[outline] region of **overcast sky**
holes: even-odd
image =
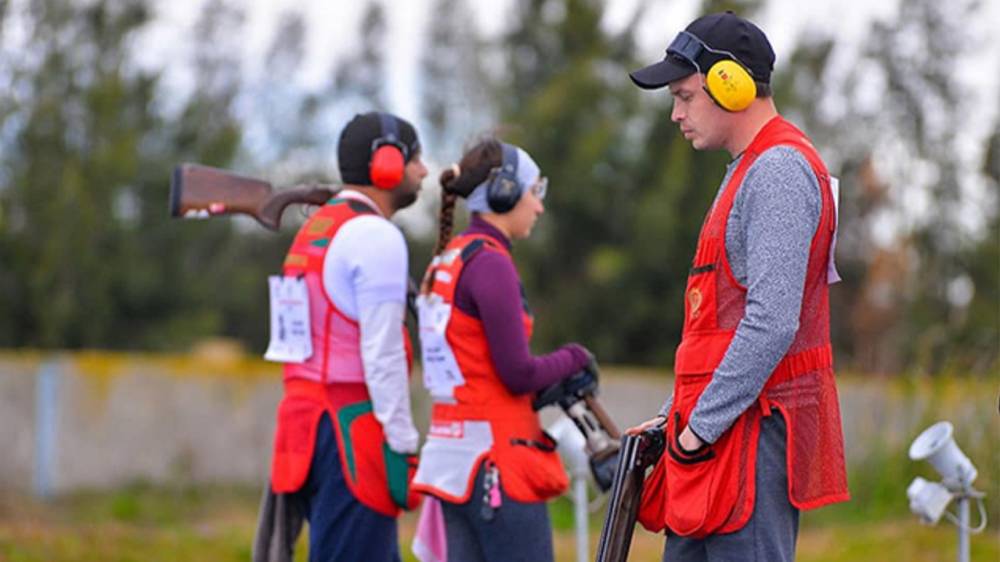
[[[843,2],[802,2],[798,0],[770,0],[758,23],[767,33],[778,55],[779,66],[783,54],[791,51],[799,31],[810,26],[820,29],[833,30],[846,42],[857,45],[871,18],[891,18],[896,10],[897,0],[874,2],[863,0],[847,0],[854,7],[845,10]],[[303,86],[317,86],[327,79],[329,70],[336,57],[344,56],[356,44],[355,36],[366,2],[333,2],[329,0],[301,0],[294,5],[308,16],[307,56],[301,77]],[[431,0],[408,0],[388,3],[389,33],[393,46],[412,46],[416,48],[394,48],[387,51],[387,62],[391,72],[389,94],[393,110],[409,115],[416,114],[418,100],[413,94],[418,68],[417,61],[430,15]],[[205,0],[163,0],[157,6],[157,22],[142,49],[144,59],[156,63],[169,60],[176,49],[183,46]],[[640,28],[638,42],[651,60],[661,58],[663,50],[670,39],[692,19],[700,2],[694,0],[650,1],[648,14]],[[259,69],[259,64],[273,37],[274,26],[289,3],[275,0],[247,0],[246,65],[251,74]],[[498,33],[511,4],[510,0],[474,2],[480,29],[487,34]],[[639,0],[610,0],[605,25],[612,29],[623,27],[639,4]]]
[[[833,35],[838,40],[827,77],[845,75],[854,65],[873,20],[893,21],[907,0],[849,0],[831,1],[769,0],[756,21],[768,36],[776,52],[778,69],[794,49],[796,40],[811,31],[821,36]],[[430,17],[431,0],[382,1],[387,8],[389,47],[386,51],[388,109],[414,121],[420,128],[418,88],[419,58]],[[367,1],[298,0],[293,6],[307,17],[306,55],[296,80],[303,89],[315,89],[328,82],[333,63],[356,50],[356,35]],[[956,78],[969,85],[978,97],[967,101],[975,117],[965,124],[954,124],[965,137],[962,150],[970,163],[981,159],[983,140],[997,124],[997,92],[1000,88],[1000,40],[992,39],[993,31],[988,27],[1000,21],[1000,0],[986,0],[983,16],[969,23],[969,36],[987,38],[986,48],[956,69]],[[159,0],[154,24],[138,44],[137,54],[144,63],[165,70],[166,86],[187,92],[193,85],[186,66],[168,62],[186,58],[177,56],[192,40],[191,30],[205,0]],[[668,42],[696,16],[699,0],[651,0],[638,32],[637,43],[649,62],[660,59]],[[275,25],[291,3],[276,0],[245,0],[246,16],[245,36],[236,38],[244,54],[244,74],[251,83],[259,76],[264,55],[274,39]],[[467,0],[476,9],[477,24],[485,36],[496,35],[506,21],[513,0]],[[641,0],[608,0],[604,26],[618,30],[626,24]],[[422,230],[426,227],[422,210],[414,209],[403,217],[408,226]],[[823,109],[835,116],[855,109],[828,99]],[[912,213],[923,215],[918,198],[906,197]],[[868,96],[872,104],[886,103],[880,91]],[[983,204],[981,189],[978,196],[966,201],[973,207]],[[433,172],[437,169],[434,155],[426,155]]]
[[[851,0],[806,2],[799,0],[769,0],[757,22],[768,35],[777,54],[777,67],[793,51],[795,41],[810,30],[835,36],[838,40],[833,75],[847,70],[863,45],[872,19],[893,21],[903,0]],[[307,16],[307,53],[297,80],[300,86],[307,89],[318,87],[328,80],[333,63],[353,51],[357,44],[356,35],[366,1],[299,0],[293,5]],[[419,114],[418,84],[419,58],[433,0],[386,2],[391,47],[386,50],[389,72],[388,109],[415,120]],[[166,81],[181,90],[192,87],[185,67],[169,63],[191,40],[191,29],[205,0],[161,0],[157,5],[156,22],[140,43],[139,56],[150,65],[167,67]],[[668,41],[692,19],[701,3],[697,0],[653,0],[648,3],[648,12],[639,29],[638,44],[650,62],[660,59]],[[981,127],[974,137],[986,136],[985,129],[995,122],[996,93],[1000,88],[1000,40],[991,40],[979,56],[968,59],[955,73],[964,82],[975,85],[983,100],[968,100],[983,107],[972,127]],[[272,42],[275,25],[290,3],[277,0],[245,0],[247,15],[245,36],[238,39],[245,47],[245,75],[252,79],[259,74],[264,54]],[[507,19],[506,15],[512,5],[512,0],[470,1],[469,5],[475,6],[478,27],[487,35],[496,34]],[[609,0],[604,24],[612,30],[624,26],[641,0]],[[984,16],[968,24],[973,31],[978,26],[983,37],[988,37],[986,27],[991,22],[1000,22],[1000,1],[986,1]]]

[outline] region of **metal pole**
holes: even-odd
[[[50,498],[53,492],[56,452],[58,402],[59,366],[55,361],[46,361],[42,365],[37,376],[36,387],[36,413],[35,417],[36,435],[35,460],[34,489],[36,496],[46,499]]]
[[[574,491],[574,510],[576,533],[576,549],[578,562],[588,562],[589,558],[588,523],[588,504],[586,474],[580,475],[574,475],[573,481]]]
[[[958,558],[959,562],[970,562],[970,505],[970,498],[963,492],[958,499],[959,522],[958,531]]]

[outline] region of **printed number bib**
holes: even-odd
[[[312,345],[308,289],[304,278],[280,276],[275,275],[268,278],[270,293],[270,341],[264,357],[266,360],[285,363],[301,363],[313,355]]]
[[[446,329],[450,319],[452,307],[438,295],[420,295],[417,299],[419,319],[419,333],[423,362],[423,377],[425,387],[434,399],[448,401],[453,400],[454,387],[463,385],[465,382],[451,348],[446,339]]]

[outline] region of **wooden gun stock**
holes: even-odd
[[[212,216],[239,213],[252,216],[263,226],[273,231],[279,228],[282,214],[287,205],[295,203],[321,205],[331,198],[337,190],[331,186],[321,185],[301,185],[276,191],[271,184],[265,181],[236,174],[226,170],[190,163],[177,165],[172,176],[169,206],[171,217],[194,218],[207,218]]]

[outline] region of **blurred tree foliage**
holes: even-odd
[[[85,3],[41,0],[4,19],[8,25],[15,15],[28,34],[18,56],[0,60],[6,83],[0,98],[4,113],[0,199],[0,345],[48,348],[83,347],[163,349],[185,347],[197,339],[221,333],[249,340],[260,339],[260,304],[267,293],[260,280],[281,258],[282,244],[277,237],[240,233],[229,220],[189,224],[169,220],[166,209],[171,169],[182,160],[226,167],[234,158],[241,142],[241,125],[234,116],[232,104],[241,86],[231,30],[240,23],[240,14],[219,0],[208,1],[198,23],[191,66],[197,86],[175,116],[160,112],[159,73],[139,69],[128,55],[133,39],[153,15],[146,0]]]
[[[873,22],[863,60],[833,92],[852,104],[881,76],[889,102],[832,118],[819,112],[829,88],[834,37],[805,29],[795,51],[783,57],[776,68],[776,101],[781,111],[807,128],[842,182],[842,242],[838,252],[844,282],[833,289],[833,336],[840,364],[867,371],[896,372],[908,368],[930,373],[964,371],[995,372],[1000,344],[996,181],[987,170],[980,174],[959,149],[959,127],[971,121],[954,70],[976,47],[957,43],[962,27],[982,6],[970,0],[947,8],[928,0],[914,0],[895,22]],[[605,3],[585,0],[521,0],[501,45],[506,57],[505,88],[495,88],[508,138],[529,148],[552,181],[546,217],[534,239],[516,250],[530,299],[539,311],[538,342],[545,349],[571,338],[584,342],[606,361],[667,365],[680,335],[685,277],[700,223],[722,179],[727,154],[694,152],[669,121],[669,94],[638,92],[625,73],[645,62],[635,61],[634,26],[642,17],[642,4],[629,25],[611,32],[603,24]],[[961,187],[978,175],[984,183],[985,205],[976,209],[988,223],[985,232],[967,228],[970,196]],[[755,20],[761,2],[705,1],[700,13],[729,9]],[[879,239],[876,231],[887,221],[896,226],[895,237]],[[923,199],[932,210],[921,215],[913,208],[913,199]]]
[[[384,108],[386,95],[385,86],[387,79],[385,64],[385,51],[382,47],[386,42],[387,27],[385,8],[379,0],[373,0],[366,5],[358,34],[358,49],[334,70],[335,77],[331,94],[340,98],[342,103],[347,100],[358,106],[358,111]]]
[[[789,68],[779,75],[778,100],[813,136],[842,185],[838,261],[844,281],[831,292],[834,336],[838,351],[851,367],[868,372],[895,373],[907,368],[924,373],[963,372],[996,372],[1000,342],[1000,275],[996,154],[999,131],[996,117],[984,147],[961,146],[968,127],[981,125],[983,107],[965,102],[974,94],[955,72],[970,58],[976,56],[989,37],[969,33],[968,22],[974,21],[983,5],[975,0],[963,0],[944,7],[930,0],[911,0],[895,20],[872,22],[866,47],[847,69],[837,74],[833,60],[837,42],[831,35],[805,30]]]
[[[996,330],[998,268],[995,229],[987,225],[988,245],[980,245],[965,226],[970,222],[968,199],[961,184],[976,172],[976,162],[967,162],[959,150],[960,126],[975,119],[963,102],[970,94],[955,77],[955,69],[980,47],[962,35],[980,6],[976,0],[960,0],[945,6],[931,0],[910,0],[893,26],[882,22],[873,26],[871,56],[887,76],[887,96],[894,102],[886,106],[881,122],[893,124],[897,132],[894,140],[901,144],[908,158],[903,167],[889,167],[886,177],[909,187],[903,200],[924,199],[932,210],[914,223],[904,235],[915,257],[907,276],[912,280],[901,304],[902,320],[897,327],[905,343],[900,363],[929,373],[964,369],[991,362],[980,338],[963,341],[970,329],[988,337],[992,332],[993,363],[996,367],[996,346],[1000,344],[1000,332]],[[993,326],[979,321],[988,320],[970,307],[977,291],[981,299],[993,295]],[[996,223],[996,184],[993,185],[993,209],[982,209],[988,222]],[[979,258],[988,258],[991,245],[993,262],[977,263]],[[913,37],[919,37],[920,48],[912,48]],[[920,182],[925,175],[932,175],[932,181]]]
[[[633,85],[626,74],[648,62],[636,60],[635,29],[645,13],[641,8],[623,28],[610,32],[603,23],[605,3],[591,0],[543,1],[518,1],[512,28],[501,40],[507,54],[508,86],[497,99],[510,130],[506,137],[527,147],[550,178],[552,188],[546,201],[547,213],[532,240],[516,250],[529,297],[538,314],[538,348],[548,348],[568,339],[582,341],[604,361],[662,365],[671,363],[683,320],[683,291],[700,224],[725,172],[726,154],[694,152],[669,120],[670,100],[667,91],[643,92]],[[752,11],[754,3],[743,3],[742,10]]]
[[[428,20],[427,41],[421,50],[420,67],[422,80],[419,85],[421,117],[426,125],[420,131],[423,145],[430,154],[453,160],[458,160],[460,147],[470,133],[488,130],[495,122],[492,87],[487,69],[488,44],[478,35],[473,8],[464,0],[431,0],[430,12],[435,15]]]
[[[333,169],[332,142],[351,112],[388,108],[386,44],[398,49],[388,31],[385,2],[366,1],[354,49],[331,69],[327,84],[310,93],[293,86],[312,23],[290,11],[282,17],[260,81],[250,85],[240,71],[242,14],[233,1],[207,0],[183,63],[196,83],[187,98],[166,100],[162,74],[137,65],[130,49],[152,20],[151,0],[0,2],[2,33],[20,29],[22,45],[0,62],[0,346],[181,349],[210,334],[237,337],[259,351],[266,338],[266,274],[277,269],[294,228],[290,225],[277,237],[240,221],[169,221],[165,209],[171,169],[177,162],[192,161],[253,171],[285,184],[307,176],[323,178]],[[405,115],[421,128],[428,162],[453,162],[468,143],[491,131],[530,150],[551,181],[546,213],[531,240],[516,244],[515,255],[538,320],[535,343],[539,353],[572,339],[588,345],[602,361],[668,366],[681,333],[684,282],[701,222],[720,184],[729,155],[694,151],[669,120],[671,99],[665,90],[646,92],[633,86],[626,73],[650,61],[637,50],[636,36],[649,4],[641,1],[628,21],[609,26],[607,4],[599,0],[512,0],[500,31],[481,36],[469,0],[431,0],[426,41],[420,48],[419,115]],[[967,0],[946,8],[928,0],[912,0],[893,23],[873,22],[866,52],[846,71],[836,65],[840,44],[828,31],[805,29],[791,53],[780,53],[774,87],[778,109],[808,130],[841,182],[841,226],[837,257],[844,282],[833,289],[833,337],[840,365],[876,372],[970,370],[995,373],[1000,339],[1000,247],[997,206],[1000,133],[994,132],[980,163],[962,157],[957,126],[970,120],[952,69],[974,47],[956,43],[963,22],[975,17],[982,4]],[[730,9],[753,19],[764,12],[761,0],[708,0],[699,13]],[[435,232],[411,235],[411,269],[422,273]],[[961,186],[979,183],[978,228],[967,225],[970,199]],[[241,102],[258,109],[238,113]],[[910,212],[922,200],[923,215]]]

